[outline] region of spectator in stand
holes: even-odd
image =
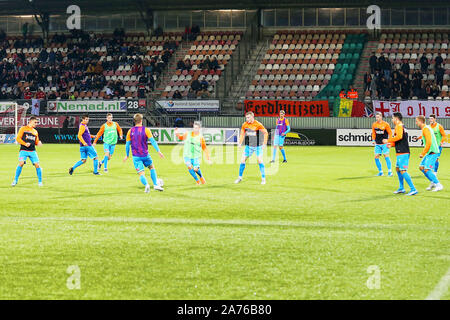
[[[393,80],[392,89],[392,95],[393,97],[397,97],[401,96],[401,88],[400,84],[398,80]]]
[[[216,70],[220,68],[218,67],[220,67],[216,58],[217,57],[212,57],[211,61],[210,59],[209,68],[211,70]]]
[[[357,100],[358,98],[358,93],[351,84],[349,90],[347,93],[347,98],[350,99]]]
[[[33,95],[31,91],[30,92],[30,87],[26,87],[24,92],[23,95],[23,99],[32,99],[33,97]]]
[[[210,62],[211,62],[208,55],[207,57],[206,55],[205,61],[204,59],[203,63],[201,63],[201,69],[205,69],[209,70],[210,68]]]
[[[392,66],[391,63],[387,57],[386,55],[383,60],[383,65],[382,69],[383,69],[385,79],[388,81],[390,81],[391,73]]]
[[[184,61],[185,69],[186,70],[188,71],[191,70],[192,66],[192,64],[190,60],[188,59],[187,59]]]
[[[189,89],[189,91],[187,95],[187,99],[190,100],[196,99],[196,97],[197,97],[195,92],[191,89],[193,88]]]
[[[371,83],[370,84],[370,95],[372,98],[377,97],[377,81],[376,83],[375,79],[372,79]]]
[[[435,61],[435,70],[437,70],[440,66],[441,68],[442,62],[443,64],[443,59],[441,55],[440,54],[436,56]]]
[[[89,64],[86,70],[86,73],[89,74],[94,73],[95,69],[93,65],[91,64]]]
[[[28,39],[27,38],[28,30],[28,26],[29,26],[28,22],[27,22],[23,24],[22,27],[22,32],[24,40]]]
[[[192,90],[196,92],[196,93],[201,90],[201,84],[197,78],[192,81],[191,86]]]
[[[203,99],[208,99],[210,96],[208,91],[206,90],[201,90],[200,92],[199,90],[198,98]]]
[[[405,58],[401,66],[401,71],[407,76],[409,76],[410,72],[410,67],[408,62]]]
[[[106,96],[104,97],[111,98],[112,98],[113,94],[114,94],[112,89],[111,86],[112,88],[111,84],[108,84],[105,89]]]
[[[66,91],[62,93],[60,97],[62,100],[66,100],[69,99],[69,95],[67,91]]]
[[[366,72],[364,76],[364,90],[365,92],[369,90],[370,90],[371,83],[372,81],[372,77],[370,73],[368,72]]]
[[[159,37],[163,35],[163,30],[161,26],[158,26],[154,31],[154,35],[157,37]]]
[[[98,62],[95,67],[94,72],[96,74],[102,74],[103,72],[103,68],[101,62]]]
[[[434,99],[436,99],[436,97],[438,97],[441,91],[441,88],[435,83],[433,83],[431,87],[431,94]]]
[[[375,72],[378,68],[378,60],[374,52],[370,58],[369,57],[370,73],[372,74],[376,73]]]
[[[186,26],[185,29],[183,36],[183,39],[187,40],[191,40],[191,28],[188,26]]]
[[[420,94],[422,79],[418,77],[414,77],[415,73],[413,76],[412,85],[412,92],[413,96],[418,97]]]
[[[44,92],[45,91],[39,90],[36,95],[36,96],[37,99],[41,99],[42,100],[46,98],[46,96]]]
[[[422,100],[425,99],[427,99],[428,95],[427,96],[426,84],[424,80],[423,81],[422,79],[421,84],[417,97]]]
[[[426,56],[424,55],[422,55],[419,61],[421,66],[421,72],[422,74],[426,74],[428,69],[429,63],[429,62]]]
[[[198,25],[194,25],[193,27],[192,25],[191,32],[193,36],[193,38],[194,40],[197,36],[198,35],[200,34],[200,27]]]
[[[177,100],[182,99],[182,95],[179,90],[176,90],[173,95],[172,98],[172,99]]]
[[[179,60],[177,63],[177,69],[180,70],[184,70],[185,68],[186,67],[184,62],[182,61],[184,60]]]
[[[429,82],[427,82],[426,85],[425,92],[426,90],[426,95],[425,99],[432,96],[433,95],[433,91],[431,86]]]
[[[443,80],[445,73],[445,69],[439,66],[435,69],[435,74],[436,84],[440,86],[441,88],[443,85]]]
[[[403,81],[401,88],[401,95],[402,99],[408,99],[410,97],[411,87],[410,82],[408,78],[405,78]]]
[[[207,89],[209,85],[205,78],[204,77],[200,83],[201,86],[201,90],[207,90]]]

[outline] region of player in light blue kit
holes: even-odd
[[[287,163],[286,155],[284,147],[284,141],[286,137],[286,136],[290,131],[290,125],[288,119],[285,118],[285,111],[281,109],[280,113],[280,117],[277,119],[274,139],[273,144],[273,153],[271,163],[274,163],[276,158],[277,148],[279,148],[281,153],[283,157],[283,163]]]

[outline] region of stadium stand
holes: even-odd
[[[449,99],[450,69],[450,60],[448,56],[448,31],[413,31],[398,30],[391,32],[381,34],[377,49],[372,58],[370,66],[373,85],[369,86],[366,95],[374,98],[395,99],[445,99]]]
[[[346,87],[352,83],[354,74],[359,61],[366,37],[366,34],[351,34],[346,31],[323,31],[319,33],[308,31],[284,31],[276,34],[246,94],[246,98],[263,99],[298,99],[302,100],[321,99],[333,94],[342,87]]]
[[[0,81],[3,85],[0,91],[0,99],[35,98],[90,99],[106,99],[124,97],[145,97],[145,93],[153,88],[156,80],[161,73],[182,39],[182,33],[166,33],[160,36],[147,37],[142,34],[131,34],[127,35],[116,32],[112,35],[98,35],[76,32],[69,35],[55,34],[46,46],[40,37],[30,38],[25,40],[21,37],[6,37],[0,46]]]
[[[184,57],[177,62],[177,68],[170,77],[170,81],[166,86],[161,96],[163,98],[172,99],[175,92],[179,91],[183,98],[207,98],[213,95],[214,87],[215,83],[217,82],[236,48],[241,40],[242,32],[230,31],[216,31],[212,32],[201,32],[190,46]]]

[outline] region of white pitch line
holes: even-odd
[[[446,293],[449,288],[450,284],[450,267],[447,272],[441,279],[434,289],[428,296],[425,300],[440,300],[442,296]]]

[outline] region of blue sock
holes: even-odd
[[[273,155],[272,160],[275,161],[277,151],[277,147],[274,147],[273,150]]]
[[[42,181],[42,169],[40,168],[36,168],[37,178],[38,176],[38,182],[41,183]]]
[[[397,171],[397,175],[399,180],[399,189],[403,190],[404,188],[404,179],[402,173],[399,171]]]
[[[72,167],[75,171],[75,169],[83,164],[84,163],[80,160]]]
[[[239,169],[239,177],[242,177],[243,175],[243,173],[245,169],[246,164],[245,163],[241,163]]]
[[[143,185],[146,186],[148,185],[148,182],[145,176],[146,175],[140,175],[140,180]]]
[[[18,166],[17,165],[14,181],[16,181],[17,182],[22,171],[22,168],[24,167]]]
[[[386,164],[389,172],[393,171],[392,170],[392,165],[391,161],[389,157],[385,157]]]
[[[104,164],[104,168],[107,169],[108,157],[109,156],[105,156],[102,162]]]
[[[379,172],[382,172],[382,167],[381,162],[379,158],[375,158],[375,162]]]
[[[151,179],[154,185],[158,185],[157,178],[156,170],[155,169],[151,169],[150,171]]]
[[[436,184],[440,183],[439,182],[439,181],[436,176],[432,170],[427,170],[429,171],[424,172],[425,176],[432,182]]]
[[[196,172],[200,178],[202,178],[202,174],[200,168],[198,168],[198,170]]]
[[[403,177],[409,186],[412,192],[413,191],[417,189],[415,188],[411,178],[408,172],[404,172],[403,175]]]
[[[259,166],[262,178],[265,179],[265,168],[264,163],[259,163]]]
[[[197,181],[199,180],[199,179],[196,174],[193,168],[187,170],[189,171],[189,172],[193,178]]]
[[[434,171],[435,172],[437,173],[439,166],[439,161],[437,160],[435,164]]]
[[[94,159],[96,160],[93,160],[94,173],[97,173],[98,171],[98,159]]]
[[[283,156],[284,160],[286,160],[286,156],[285,151],[284,149],[281,149],[281,152]]]

